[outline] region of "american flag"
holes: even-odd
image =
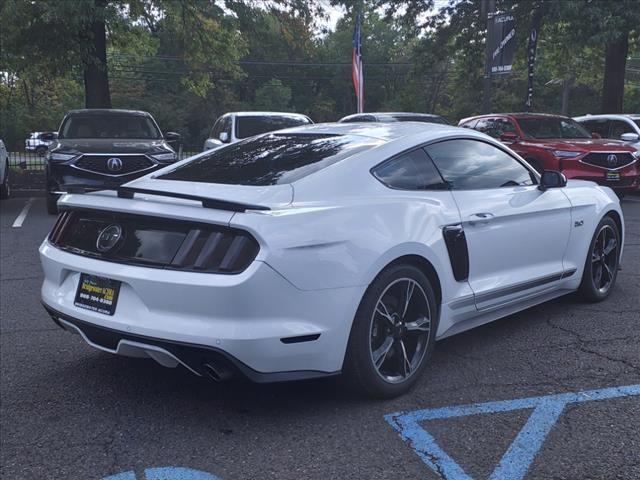
[[[354,28],[353,39],[352,66],[352,76],[357,102],[357,112],[362,114],[364,106],[364,81],[362,64],[361,41],[361,33],[360,24],[361,16],[359,12],[356,17],[356,23]]]

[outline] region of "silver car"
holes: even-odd
[[[590,133],[596,133],[602,138],[626,141],[639,150],[640,150],[640,114],[600,114],[596,115],[589,115],[573,118],[578,122],[582,124]]]
[[[312,124],[314,122],[308,117],[301,114],[277,112],[249,112],[229,112],[219,117],[216,121],[207,140],[205,141],[203,151],[214,149],[226,144],[234,143],[242,139],[269,132],[302,125]]]

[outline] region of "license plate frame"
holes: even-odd
[[[109,316],[113,316],[116,310],[121,283],[120,281],[91,274],[81,273],[78,284],[74,304],[77,307],[89,310]]]

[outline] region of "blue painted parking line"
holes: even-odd
[[[147,468],[144,472],[144,476],[141,480],[220,480],[219,478],[209,473],[182,467],[160,467],[158,468]],[[103,480],[138,480],[134,472],[130,471],[103,478]]]
[[[533,409],[529,418],[505,453],[490,477],[491,480],[518,480],[524,477],[537,453],[567,404],[585,402],[640,395],[640,384],[634,385],[561,394],[450,407],[446,407],[388,414],[385,418],[411,446],[427,466],[440,475],[450,480],[473,480],[459,464],[440,447],[432,436],[421,423],[431,420],[504,412],[525,409]]]

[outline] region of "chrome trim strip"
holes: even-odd
[[[577,270],[575,268],[531,280],[493,290],[479,295],[463,297],[452,302],[448,305],[452,309],[458,309],[469,306],[473,304],[479,304],[534,288],[565,279],[574,275]]]

